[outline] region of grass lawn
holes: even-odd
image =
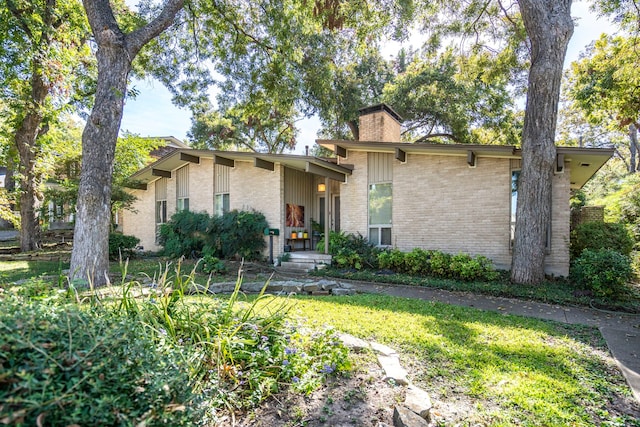
[[[429,392],[436,403],[435,408],[458,405],[457,424],[462,425],[521,426],[640,426],[637,416],[640,410],[623,378],[608,353],[604,340],[596,329],[483,311],[439,303],[380,295],[356,295],[358,296],[321,298],[299,297],[290,298],[292,316],[304,318],[310,326],[330,325],[341,331],[392,346],[400,352],[402,364],[409,370],[411,381]],[[57,275],[68,266],[62,262],[0,262],[0,285],[23,278],[44,275]],[[128,274],[144,272],[153,276],[164,262],[135,261],[129,264]],[[110,270],[116,274],[121,268],[114,262]],[[189,274],[191,266],[183,266],[182,273]]]
[[[344,332],[390,345],[400,351],[402,364],[409,370],[412,381],[429,392],[436,402],[464,402],[465,412],[458,421],[464,425],[519,426],[587,426],[598,425],[621,426],[640,426],[640,421],[615,409],[616,403],[625,402],[639,410],[624,379],[609,356],[604,340],[596,329],[495,313],[431,302],[378,295],[359,295],[348,297],[314,298],[298,297],[293,299],[292,315],[303,317],[312,325],[328,324]]]

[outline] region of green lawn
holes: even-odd
[[[496,313],[432,302],[378,295],[356,295],[358,296],[321,298],[299,297],[288,299],[293,305],[290,316],[305,318],[309,325],[320,326],[326,324],[353,335],[387,344],[400,351],[402,364],[409,369],[411,381],[429,392],[436,402],[467,402],[466,412],[460,415],[460,425],[523,426],[640,426],[640,422],[619,409],[626,406],[638,412],[640,408],[610,356],[600,333],[595,329]],[[58,274],[69,265],[57,262],[0,262],[0,284],[24,278]],[[161,264],[157,262],[132,262],[127,273],[134,274],[143,271],[153,275]],[[182,273],[189,274],[191,267],[183,266]],[[120,267],[112,263],[112,272],[118,272]]]
[[[476,411],[465,415],[463,425],[520,426],[577,426],[610,425],[640,426],[640,422],[613,409],[612,404],[626,401],[637,407],[626,383],[608,354],[605,343],[597,329],[564,325],[546,321],[482,311],[439,303],[377,295],[359,295],[348,297],[315,298],[295,297],[293,314],[305,318],[313,325],[328,324],[344,332],[390,345],[401,353],[401,361],[408,368],[412,381],[429,392],[434,399],[444,402],[462,397],[472,403]]]

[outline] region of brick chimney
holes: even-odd
[[[386,104],[378,104],[373,106],[363,108],[359,110],[360,115],[359,120],[359,141],[376,142],[400,142],[400,134],[402,117]]]

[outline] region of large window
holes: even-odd
[[[230,202],[229,193],[222,194],[215,194],[215,215],[221,216],[225,213],[229,212],[230,208],[229,206]]]
[[[189,164],[176,171],[176,210],[178,211],[189,210]]]
[[[230,172],[231,168],[226,166],[216,164],[214,167],[214,212],[216,216],[221,216],[230,210]]]
[[[159,236],[160,230],[161,225],[167,222],[167,178],[161,178],[155,182],[155,197],[156,201],[155,212],[156,236],[156,244],[159,240]]]
[[[392,244],[391,232],[392,222],[392,183],[377,183],[369,185],[369,241],[375,245],[388,246]]]
[[[515,236],[516,217],[518,197],[518,189],[519,179],[521,174],[521,170],[512,170],[511,179],[511,201],[510,224],[510,247],[513,247]],[[547,251],[550,250],[551,240],[551,227],[548,223],[546,237],[545,248]]]

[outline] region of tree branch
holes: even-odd
[[[142,47],[169,27],[173,22],[178,12],[183,8],[185,0],[167,0],[160,14],[153,20],[145,26],[130,33],[125,38],[129,55],[132,59],[137,54]],[[85,0],[85,4],[89,1]]]

